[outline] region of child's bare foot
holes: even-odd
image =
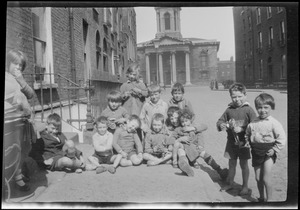
[[[86,164],[85,169],[87,171],[89,171],[96,170],[97,166],[90,164]]]
[[[232,185],[227,185],[223,187],[219,190],[222,192],[224,191],[228,191],[234,188],[233,187]]]
[[[44,163],[47,165],[51,165],[53,161],[53,158],[49,158],[51,159],[44,160]]]
[[[243,188],[239,193],[240,196],[249,195],[251,195],[252,191],[251,189],[247,188]]]

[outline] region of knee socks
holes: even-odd
[[[211,155],[210,155],[206,153],[204,157],[204,161],[214,169],[214,170],[219,171],[221,169],[220,165],[218,165]]]

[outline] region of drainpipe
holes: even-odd
[[[73,12],[73,8],[69,8],[69,16],[70,30],[71,50],[71,75],[72,81],[76,83],[76,73],[75,56],[75,50],[74,43],[75,45],[74,38],[74,29]]]

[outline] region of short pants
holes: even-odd
[[[112,162],[110,161],[113,155],[114,154],[110,154],[103,156],[104,155],[100,155],[95,152],[92,156],[97,158],[100,165],[101,164],[109,164]]]
[[[250,149],[249,147],[245,147],[239,148],[239,146],[234,144],[234,141],[232,142],[227,141],[226,147],[224,155],[225,158],[237,160],[238,158],[244,160],[252,159],[251,158]]]

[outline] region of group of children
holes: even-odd
[[[67,139],[60,130],[60,117],[55,113],[48,115],[46,129],[41,132],[41,137],[33,147],[30,155],[39,165],[51,170],[60,170],[67,168],[79,173],[83,170],[94,170],[98,173],[109,172],[114,174],[118,166],[136,166],[144,162],[149,166],[167,163],[172,164],[173,168],[178,168],[188,176],[194,176],[193,168],[200,168],[199,158],[201,158],[217,172],[224,181],[229,184],[223,189],[228,190],[232,188],[238,158],[242,170],[243,184],[240,195],[249,194],[248,181],[249,175],[248,160],[251,156],[260,195],[259,202],[272,199],[270,176],[271,167],[275,162],[277,153],[283,148],[286,142],[286,136],[281,124],[270,115],[270,111],[275,108],[275,102],[271,95],[264,93],[260,94],[255,100],[255,106],[258,113],[258,118],[246,99],[246,87],[239,83],[233,84],[229,89],[232,102],[217,122],[217,129],[220,131],[227,130],[227,142],[224,157],[229,159],[229,170],[221,167],[211,155],[205,150],[203,132],[208,129],[206,124],[195,124],[195,115],[191,102],[184,97],[184,86],[180,83],[174,83],[171,91],[172,97],[167,103],[160,98],[161,90],[159,85],[150,85],[148,88],[138,80],[139,65],[133,64],[127,70],[128,81],[121,86],[120,91],[113,90],[107,95],[108,105],[95,121],[95,132],[92,138],[92,144],[95,151],[85,163],[81,152],[77,149],[72,141]],[[264,196],[264,188],[266,188],[267,196]]]

